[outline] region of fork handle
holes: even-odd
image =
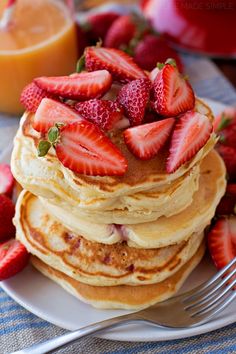
[[[98,322],[82,328],[51,339],[41,343],[35,344],[30,347],[17,351],[11,354],[43,354],[48,353],[56,349],[58,349],[64,346],[77,340],[78,339],[103,330],[108,328],[112,328],[120,325],[124,323],[132,322],[142,320],[142,318],[137,316],[134,312],[130,314],[124,315]]]

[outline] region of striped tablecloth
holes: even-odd
[[[231,353],[236,353],[236,324],[234,324],[210,333],[186,339],[163,342],[138,343],[109,341],[90,337],[79,341],[79,342],[58,351],[58,353],[105,354],[127,354],[150,353],[209,353],[213,354],[220,353],[224,354]],[[0,354],[10,353],[37,342],[51,338],[64,333],[65,331],[41,319],[30,313],[19,305],[8,296],[4,291],[0,289]],[[186,71],[194,88],[197,95],[201,97],[205,97],[231,105],[236,105],[236,92],[233,87],[225,78],[211,61],[191,56],[182,56],[186,67]],[[19,119],[0,115],[0,161],[12,145],[12,140],[18,125]]]

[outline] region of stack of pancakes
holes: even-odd
[[[154,158],[147,161],[138,160],[128,151],[124,143],[121,131],[111,132],[109,137],[120,149],[128,161],[128,170],[123,177],[114,176],[96,177],[76,174],[62,165],[51,148],[49,155],[43,158],[37,157],[37,145],[41,136],[31,127],[32,115],[25,113],[15,140],[12,158],[12,169],[15,177],[24,189],[17,200],[15,222],[18,237],[32,255],[31,259],[34,266],[44,274],[58,283],[78,298],[99,308],[114,308],[135,309],[144,308],[168,298],[177,292],[187,277],[200,261],[204,253],[204,230],[214,215],[216,207],[225,191],[225,167],[217,152],[213,150],[216,140],[213,132],[204,147],[187,163],[171,174],[165,172],[165,163],[169,148],[165,148]],[[201,101],[197,99],[195,109],[213,121],[211,110]]]

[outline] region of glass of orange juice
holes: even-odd
[[[68,4],[72,5],[72,1],[48,0],[16,0],[9,24],[4,28],[0,28],[0,112],[12,114],[19,114],[24,110],[19,101],[21,90],[36,77],[41,76],[67,75],[73,72],[75,69],[77,58],[77,44],[76,29],[71,10]],[[7,0],[0,0],[0,19],[3,14]]]

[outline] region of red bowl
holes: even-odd
[[[236,0],[147,0],[141,1],[142,9],[145,15],[151,22],[154,28],[159,32],[164,34],[166,38],[180,48],[193,52],[207,55],[215,57],[236,58]]]

